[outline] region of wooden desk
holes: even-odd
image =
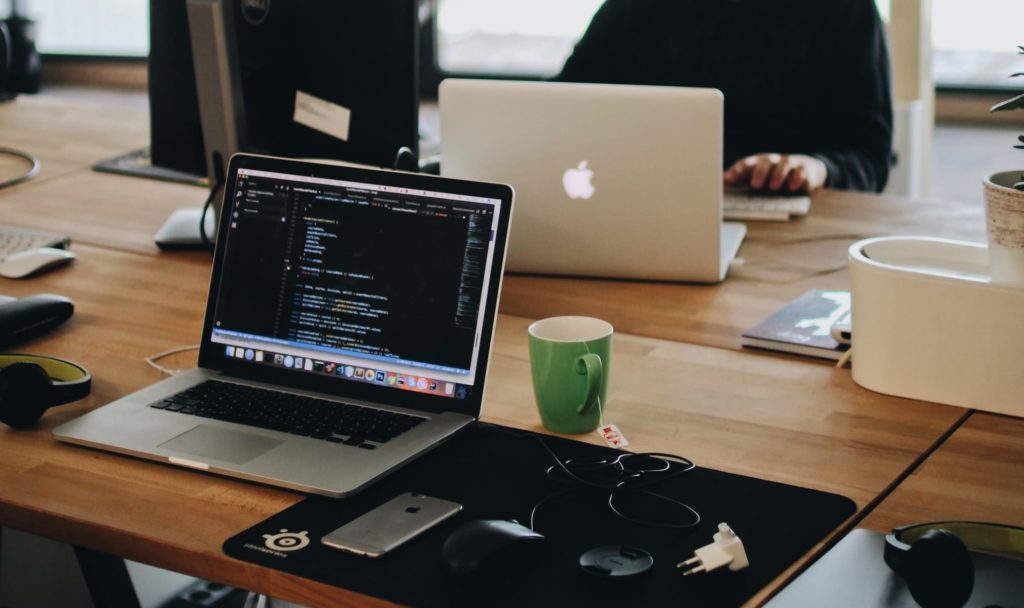
[[[80,170],[98,160],[145,145],[148,141],[148,122],[145,95],[124,95],[113,92],[98,92],[85,96],[36,95],[32,96],[22,95],[0,106],[0,130],[3,146],[24,150],[40,158],[42,165],[39,175],[31,184],[37,185],[50,179]],[[0,165],[0,179],[20,173],[21,167],[12,168],[5,164]]]
[[[814,195],[811,215],[791,223],[748,223],[748,234],[738,254],[744,263],[733,268],[722,285],[712,286],[608,280],[573,280],[525,276],[509,277],[503,294],[502,309],[506,313],[540,318],[565,314],[580,314],[607,319],[624,332],[735,349],[740,347],[740,334],[811,288],[849,289],[849,276],[846,268],[847,250],[854,241],[874,236],[909,234],[984,241],[984,208],[945,201],[917,201],[905,198],[838,191],[827,191]]]
[[[1024,483],[1024,419],[975,411],[944,443],[863,521],[862,526],[881,531],[888,531],[897,526],[918,522],[960,520],[991,521],[1024,527],[1024,501],[1020,498]]]
[[[293,493],[56,443],[48,430],[83,412],[161,378],[142,361],[145,355],[195,341],[200,331],[209,269],[202,255],[152,257],[81,245],[77,264],[27,281],[4,281],[0,289],[15,296],[44,291],[64,293],[76,301],[77,314],[66,326],[25,348],[33,352],[59,354],[82,363],[96,375],[94,395],[76,404],[51,411],[37,430],[23,432],[0,429],[0,523],[51,538],[312,605],[362,604],[366,598],[229,559],[219,550],[223,540],[301,499]],[[879,396],[855,387],[846,371],[799,360],[787,360],[619,334],[616,338],[608,416],[628,433],[635,449],[683,453],[702,465],[846,494],[863,507],[876,497],[963,414],[962,410]],[[541,429],[532,398],[525,334],[526,318],[502,316],[498,325],[484,419],[523,428]]]
[[[848,246],[859,238],[878,235],[919,234],[984,241],[984,214],[982,206],[943,201],[922,201],[832,190],[815,196],[812,215],[791,223],[749,223],[747,237],[739,253],[745,264],[734,269],[723,284],[716,286],[607,280],[587,280],[509,275],[505,281],[501,306],[504,313],[533,318],[567,314],[581,314],[605,318],[623,332],[680,341],[739,349],[741,333],[810,288],[849,288],[845,266]],[[90,172],[90,163],[145,145],[148,140],[147,112],[141,95],[121,103],[114,112],[106,109],[105,100],[22,96],[1,108],[0,126],[15,125],[18,136],[13,142],[42,156],[45,176],[52,174],[45,168],[56,163],[64,178],[33,180],[4,195],[3,223],[66,232],[77,242],[161,256],[151,237],[175,208],[200,206],[207,195],[203,188]],[[67,163],[78,162],[78,170],[67,176]]]
[[[814,275],[842,263],[851,238],[820,240],[838,234],[923,233],[980,239],[982,210],[831,191],[816,198],[813,216],[791,224],[754,226],[741,253],[748,263],[720,287],[513,276],[506,280],[502,303],[503,316],[498,325],[484,419],[523,428],[540,429],[532,399],[524,330],[529,318],[565,313],[590,314],[610,319],[617,327],[608,418],[623,427],[635,449],[679,452],[701,465],[846,494],[863,509],[888,491],[914,462],[965,416],[965,410],[882,396],[856,387],[847,372],[815,361],[737,352],[739,333],[809,287],[846,287],[845,271]],[[21,295],[49,290],[75,299],[77,314],[65,327],[24,347],[26,351],[70,357],[88,367],[96,378],[92,397],[50,413],[36,431],[0,430],[0,523],[70,543],[312,605],[366,605],[368,598],[226,558],[219,549],[224,539],[301,499],[301,495],[55,443],[48,430],[69,418],[160,379],[141,359],[146,355],[195,341],[199,336],[209,271],[208,254],[159,253],[149,236],[173,208],[199,204],[205,193],[197,188],[90,172],[87,163],[142,145],[146,142],[145,111],[127,103],[114,118],[97,108],[80,110],[80,120],[70,118],[82,102],[43,98],[22,97],[0,109],[0,124],[16,124],[19,145],[35,149],[52,168],[40,178],[0,194],[3,223],[69,232],[81,257],[75,265],[24,282],[0,281],[0,294]],[[74,134],[75,144],[60,139],[64,130]],[[120,125],[104,132],[112,119]]]

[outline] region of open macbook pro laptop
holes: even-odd
[[[509,183],[517,190],[517,212],[510,236],[509,271],[702,282],[722,281],[746,231],[742,224],[722,223],[723,95],[715,89],[543,82],[484,81],[447,79],[440,86],[442,175]]]
[[[479,416],[495,321],[513,194],[508,186],[238,154],[230,164],[197,369],[184,372],[93,411],[53,430],[59,440],[334,497],[350,495],[445,439]]]

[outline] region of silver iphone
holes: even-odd
[[[341,550],[371,557],[379,557],[426,530],[458,513],[463,507],[458,503],[414,493],[407,493],[396,497],[333,531],[320,539],[324,545]]]

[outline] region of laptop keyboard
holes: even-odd
[[[149,406],[154,408],[231,422],[369,449],[374,449],[418,425],[426,420],[421,417],[249,386],[209,380]]]

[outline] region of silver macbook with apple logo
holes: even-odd
[[[497,308],[513,194],[509,186],[240,154],[231,158],[197,368],[150,386],[53,429],[57,440],[333,497],[350,495],[435,446],[480,416]]]
[[[723,95],[717,89],[547,82],[522,82],[446,79],[439,90],[443,176],[506,182],[517,190],[517,213],[510,235],[508,270],[533,273],[701,282],[717,282],[723,280],[746,232],[743,224],[722,222]]]

